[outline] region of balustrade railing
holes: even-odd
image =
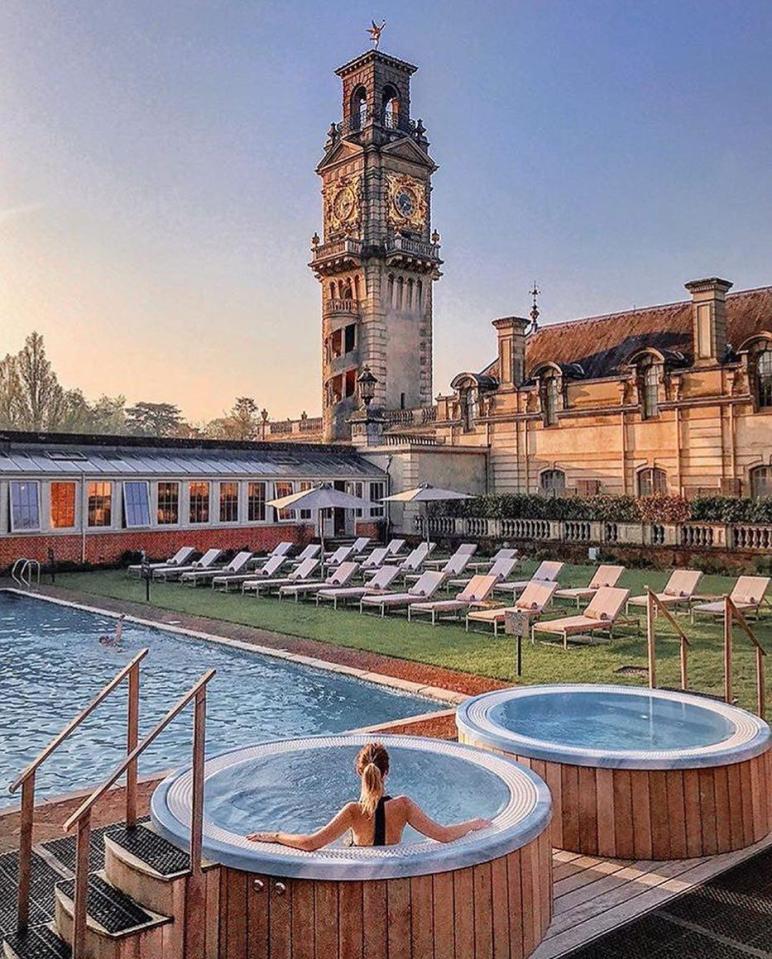
[[[395,236],[387,241],[385,247],[387,253],[395,252],[399,252],[430,259],[439,259],[439,245],[421,240],[400,236]]]
[[[330,297],[324,301],[324,314],[327,315],[337,313],[346,313],[355,314],[359,312],[359,300],[352,298],[346,298]]]
[[[347,237],[317,245],[313,249],[313,257],[314,261],[320,260],[333,256],[348,254],[359,256],[362,252],[363,244],[361,240],[353,237]]]
[[[731,548],[738,549],[767,551],[772,550],[772,525],[733,524],[729,527]]]

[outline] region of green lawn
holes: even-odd
[[[288,634],[509,680],[514,678],[513,639],[502,634],[496,640],[491,633],[465,633],[463,625],[407,623],[404,616],[380,617],[301,603],[213,592],[207,586],[194,589],[172,584],[152,584],[152,604],[160,608],[244,624]],[[645,677],[620,675],[615,671],[623,665],[646,666],[645,628],[642,619],[641,637],[623,626],[611,645],[573,647],[567,651],[553,646],[524,643],[522,681],[529,683],[554,682],[645,682]],[[692,643],[689,660],[690,687],[720,695],[723,691],[722,625],[700,619],[691,627],[686,616],[679,616]],[[57,585],[97,595],[144,603],[145,585],[120,571],[61,574],[57,578]],[[734,689],[741,706],[755,709],[755,657],[749,642],[738,628],[734,650]],[[664,620],[660,619],[658,649],[658,685],[676,687],[679,683],[679,645]],[[633,570],[624,574],[621,584],[639,594],[646,583],[657,589],[664,584],[668,573]],[[589,566],[567,566],[560,582],[566,585],[581,585],[589,581],[593,568]],[[705,593],[725,593],[733,581],[721,576],[704,576],[699,591]],[[757,624],[752,624],[759,639],[772,651],[772,610]],[[561,604],[549,616],[571,614],[573,607]],[[536,564],[524,563],[519,569],[528,576]]]

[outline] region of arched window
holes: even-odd
[[[352,129],[361,129],[366,125],[367,119],[367,94],[365,88],[360,86],[355,89],[352,95],[351,106],[351,125]]]
[[[656,494],[665,494],[667,491],[667,475],[664,470],[657,468],[646,468],[639,471],[637,479],[638,489],[638,496],[642,497],[649,496]]]
[[[423,287],[422,282],[420,279],[416,281],[416,298],[417,302],[416,305],[419,310],[423,307]]]
[[[403,310],[403,292],[404,282],[402,277],[398,277],[396,284],[396,306],[398,310]]]
[[[414,305],[413,301],[414,287],[414,282],[412,278],[407,279],[407,288],[406,309],[412,310]]]
[[[543,381],[541,393],[542,397],[543,415],[544,424],[547,426],[555,425],[558,421],[559,397],[559,386],[557,377],[554,375],[547,375]]]
[[[756,499],[772,497],[772,466],[758,466],[749,471],[750,485],[750,493],[752,498]]]
[[[768,346],[756,355],[755,368],[756,401],[759,408],[772,408],[772,347]]]
[[[565,490],[565,472],[560,469],[549,469],[541,472],[540,477],[540,489],[545,495],[556,496],[560,496],[564,494]]]
[[[388,278],[387,287],[387,301],[392,307],[395,306],[395,302],[394,295],[395,291],[394,276],[393,274],[389,274]]]
[[[397,129],[398,125],[400,108],[398,92],[391,84],[384,87],[382,99],[383,121],[385,127],[392,129]]]
[[[641,401],[641,412],[644,420],[658,416],[659,368],[653,357],[646,357],[639,363],[639,385]]]

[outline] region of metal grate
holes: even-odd
[[[34,925],[44,923],[53,917],[54,886],[63,877],[37,854],[33,853],[31,863],[30,908],[30,925]],[[0,856],[0,934],[7,934],[16,929],[18,878],[18,865],[19,859],[17,851]]]
[[[89,881],[87,910],[89,918],[98,923],[111,934],[118,934],[154,922],[154,917],[123,892],[112,886],[97,875],[89,875]],[[74,895],[74,880],[66,880],[57,886],[71,901]]]
[[[5,941],[6,948],[10,947],[17,959],[71,959],[71,950],[69,945],[63,940],[48,926],[43,925],[36,928],[32,928],[26,933],[20,936],[15,934],[7,937]]]
[[[111,840],[152,868],[161,875],[167,877],[186,872],[190,869],[190,859],[188,854],[181,850],[153,831],[139,824],[135,829],[128,829],[122,825],[107,832]]]

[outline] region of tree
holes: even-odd
[[[247,397],[237,397],[228,415],[211,421],[207,424],[206,431],[210,437],[244,441],[258,439],[260,432],[260,416],[257,404],[253,398]]]
[[[3,392],[0,407],[10,426],[17,429],[36,431],[55,429],[63,410],[64,392],[46,356],[43,337],[34,331],[26,339],[24,347],[16,357],[7,356],[3,362],[3,372],[0,376],[0,388]]]
[[[112,398],[103,394],[92,406],[92,416],[93,422],[92,431],[96,433],[116,435],[124,432],[126,421],[126,398],[122,394]]]
[[[179,435],[185,425],[178,407],[172,404],[164,403],[139,402],[126,410],[126,432],[132,435],[166,437]]]

